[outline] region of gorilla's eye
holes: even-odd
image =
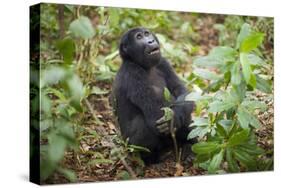
[[[145,31],[144,34],[145,36],[149,36],[150,33],[147,31]]]
[[[142,34],[141,33],[137,33],[136,37],[137,39],[141,39],[142,38]]]

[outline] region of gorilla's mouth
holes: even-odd
[[[149,55],[151,55],[158,54],[160,51],[159,47],[156,47],[152,49],[149,53]]]

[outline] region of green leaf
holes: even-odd
[[[88,17],[82,16],[72,22],[70,25],[69,30],[77,37],[82,37],[83,39],[87,39],[92,38],[95,34],[95,32],[91,23],[91,22]]]
[[[218,170],[223,159],[224,154],[224,150],[222,149],[220,152],[213,156],[213,157],[209,165],[208,170],[209,173],[214,173]]]
[[[73,75],[67,80],[68,90],[69,88],[70,98],[71,98],[70,103],[77,111],[82,112],[82,108],[80,104],[80,102],[82,99],[84,95],[83,83],[82,83],[80,79],[77,75]]]
[[[253,127],[258,128],[261,126],[259,120],[253,115],[243,106],[241,106],[243,105],[239,106],[237,113],[238,117],[238,119],[242,128],[244,129],[248,129],[250,123]]]
[[[193,129],[192,129],[188,135],[187,139],[190,140],[188,139],[192,139],[196,137],[200,137],[198,138],[201,139],[208,133],[209,129],[209,127],[203,126],[199,126],[201,127],[197,127]]]
[[[261,91],[266,93],[270,93],[272,92],[272,88],[270,83],[268,83],[270,82],[266,80],[257,75],[256,74],[256,79],[257,83],[256,88]]]
[[[253,101],[255,100],[249,101],[251,100],[246,100],[242,102],[242,105],[246,108],[253,112],[254,110],[259,109],[262,111],[265,111],[267,109],[267,105],[263,102],[259,101]]]
[[[41,87],[48,85],[58,84],[59,82],[65,78],[66,72],[64,68],[57,66],[49,66],[48,68],[42,71],[42,76],[40,80],[41,80]]]
[[[227,135],[225,128],[219,124],[216,124],[216,130],[220,136],[226,137]]]
[[[228,170],[229,168],[230,172],[237,172],[239,171],[239,167],[236,161],[233,157],[233,153],[231,149],[229,148],[227,148],[226,151],[226,159],[228,166]]]
[[[210,56],[214,58],[221,59],[223,62],[232,61],[235,59],[236,52],[233,48],[225,46],[214,47],[210,52],[209,55]]]
[[[251,28],[249,24],[245,23],[244,23],[241,28],[240,32],[237,38],[236,45],[236,49],[239,49],[241,44],[244,40],[245,38],[251,34]]]
[[[251,155],[260,155],[264,153],[265,152],[262,148],[258,147],[258,145],[242,144],[244,145],[241,145],[238,147],[240,150],[245,152]]]
[[[265,61],[258,56],[254,54],[250,54],[246,55],[248,56],[249,63],[252,65],[257,66],[265,66],[266,65]]]
[[[207,118],[203,118],[195,117],[192,124],[189,126],[205,126],[209,124],[209,122]]]
[[[243,130],[234,134],[229,138],[228,142],[228,146],[231,147],[241,144],[247,140],[249,135],[249,130],[245,129],[246,130]]]
[[[232,68],[231,71],[231,83],[235,85],[239,85],[241,81],[240,69],[240,65],[238,63],[234,63]]]
[[[213,67],[217,68],[221,66],[222,66],[223,62],[219,59],[213,57],[207,56],[203,56],[205,57],[198,57],[193,60],[193,65],[195,65],[199,67],[209,68],[213,68]]]
[[[213,102],[209,105],[209,107],[208,112],[212,112],[212,113],[216,112],[220,112],[225,111],[235,106],[237,104],[232,101],[215,101]]]
[[[64,175],[70,182],[76,182],[77,180],[77,178],[76,173],[71,170],[63,168],[58,168],[58,171]]]
[[[245,53],[249,52],[258,47],[258,46],[262,44],[264,38],[264,34],[260,33],[252,33],[243,40],[240,47],[240,52],[245,52]]]
[[[164,90],[164,98],[167,102],[171,102],[171,94],[169,90],[165,87]]]
[[[194,74],[204,79],[211,80],[216,80],[220,79],[220,76],[215,73],[210,71],[206,69],[203,69],[195,68],[193,71]]]
[[[240,149],[236,149],[234,150],[233,150],[235,158],[239,161],[250,170],[255,170],[256,168],[256,162],[255,160],[251,155],[244,151],[238,150]]]
[[[192,147],[192,151],[198,154],[205,154],[210,153],[218,149],[218,147],[219,149],[221,145],[217,142],[201,142],[194,144]]]
[[[254,88],[255,84],[254,86],[251,84],[254,84],[254,80],[252,79],[254,79],[252,75],[252,69],[251,69],[247,54],[245,53],[240,53],[240,62],[242,66],[242,72],[245,79],[246,83],[252,85]]]
[[[64,62],[67,64],[71,64],[72,62],[75,51],[75,45],[74,41],[70,38],[66,38],[57,42],[56,46],[59,51],[63,56]]]
[[[214,67],[219,68],[225,64],[225,62],[234,61],[235,59],[235,57],[236,51],[232,48],[224,46],[220,46],[212,49],[208,55],[209,56],[199,57],[194,59],[193,64],[197,66],[208,68],[209,67]]]
[[[63,158],[65,149],[67,144],[65,138],[62,137],[54,132],[48,135],[49,148],[48,149],[48,156],[51,161],[55,163],[59,162],[62,158]]]
[[[243,129],[247,129],[249,128],[249,124],[251,120],[251,118],[249,112],[243,107],[241,105],[238,109],[237,113],[238,117],[238,122],[239,120],[240,124]]]

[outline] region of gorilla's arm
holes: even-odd
[[[187,90],[174,71],[170,64],[166,59],[162,58],[161,57],[161,61],[158,68],[165,74],[165,78],[167,85],[167,86],[169,90],[176,99],[178,99],[178,97],[182,98],[182,102],[184,100],[184,96],[188,93]]]
[[[131,66],[129,65],[126,67],[128,68],[127,73],[129,73],[131,76],[128,77],[128,87],[131,88],[126,91],[128,91],[127,96],[131,102],[141,110],[144,116],[145,121],[148,126],[155,134],[159,135],[160,133],[156,126],[156,122],[159,118],[163,116],[163,112],[161,109],[163,106],[163,101],[159,100],[158,98],[149,86],[149,82],[147,78],[147,72],[145,71],[141,68],[136,65]]]
[[[171,107],[173,110],[175,115],[174,115],[176,127],[179,128],[183,126],[188,125],[190,120],[190,116],[192,112],[194,107],[194,103],[190,101],[185,101],[185,97],[188,93],[188,92],[184,85],[180,80],[169,63],[168,61],[163,58],[162,57],[160,65],[159,63],[159,69],[164,73],[167,85],[167,86],[169,90],[175,98],[176,100],[172,105],[171,103]]]

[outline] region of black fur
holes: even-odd
[[[129,138],[129,143],[145,147],[149,149],[152,153],[143,153],[142,157],[146,163],[151,163],[158,162],[158,157],[164,149],[169,148],[172,144],[171,136],[168,134],[161,134],[156,125],[156,121],[163,116],[163,112],[160,108],[170,105],[165,101],[163,93],[166,86],[172,95],[172,103],[176,102],[180,102],[181,104],[171,106],[174,112],[175,126],[177,130],[176,134],[178,143],[182,144],[187,142],[187,135],[189,131],[188,125],[191,123],[191,115],[194,105],[192,102],[183,102],[184,97],[187,93],[186,89],[175,73],[170,64],[166,59],[161,56],[159,42],[156,36],[144,28],[134,28],[125,33],[122,38],[120,44],[119,52],[123,61],[121,67],[116,76],[113,87],[113,93],[116,103],[116,113],[122,136],[126,139]],[[151,50],[156,50],[155,54],[150,54]],[[143,36],[137,36],[138,34]]]

